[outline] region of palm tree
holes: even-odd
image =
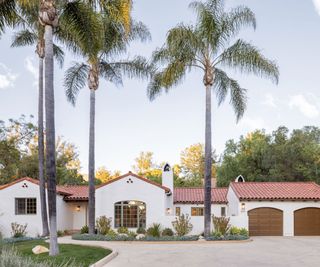
[[[99,81],[100,77],[115,84],[122,84],[122,76],[143,78],[147,77],[150,73],[151,68],[143,57],[136,57],[131,60],[116,60],[117,57],[126,52],[129,43],[134,40],[139,39],[143,41],[150,39],[150,35],[146,27],[141,23],[137,23],[130,21],[130,27],[129,31],[121,20],[114,19],[112,14],[104,13],[97,13],[96,16],[100,20],[101,28],[99,32],[95,32],[96,36],[87,42],[82,42],[75,45],[74,50],[79,52],[84,57],[86,61],[82,63],[75,63],[66,71],[64,84],[65,84],[67,99],[73,104],[75,104],[77,94],[87,83],[90,93],[90,115],[89,138],[89,232],[90,234],[94,234],[95,228],[95,187],[94,183],[95,171],[95,93],[99,86]]]
[[[203,73],[203,82],[206,93],[205,122],[205,178],[204,192],[205,196],[204,203],[205,210],[204,231],[206,239],[210,234],[211,214],[211,168],[212,164],[211,127],[211,91],[216,94],[218,104],[222,104],[230,92],[230,102],[235,112],[238,121],[243,115],[246,108],[246,89],[242,88],[237,81],[231,78],[222,68],[227,68],[239,70],[243,73],[249,73],[268,78],[277,83],[279,76],[279,71],[275,62],[267,59],[261,53],[259,49],[244,40],[238,39],[231,46],[230,43],[243,27],[247,26],[255,28],[256,24],[255,14],[248,8],[241,6],[234,8],[227,13],[224,9],[224,0],[208,0],[204,2],[191,2],[190,7],[197,13],[197,20],[195,25],[188,25],[180,24],[169,31],[164,46],[153,53],[153,63],[165,66],[155,73],[148,87],[148,95],[151,101],[161,93],[163,87],[167,91],[172,87],[180,83],[188,71],[199,68]]]
[[[43,107],[44,103],[43,98],[43,72],[44,50],[44,30],[38,19],[38,2],[35,5],[22,8],[19,9],[19,13],[15,24],[19,25],[22,29],[15,33],[11,47],[18,47],[31,45],[36,46],[36,52],[39,58],[39,67],[38,88],[39,92],[38,97],[38,160],[39,172],[38,176],[39,180],[42,225],[42,236],[48,236],[49,232],[47,212],[46,189],[46,183],[44,173],[44,140],[43,117]],[[53,47],[55,57],[62,67],[64,54],[61,48],[54,44]]]

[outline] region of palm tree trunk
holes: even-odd
[[[89,137],[89,234],[95,234],[95,181],[94,183],[95,177],[95,89],[90,89],[90,116]]]
[[[44,140],[43,117],[43,62],[43,57],[39,57],[39,86],[38,109],[38,151],[39,177],[40,199],[41,207],[42,229],[42,236],[49,236],[48,218],[47,213],[46,188],[46,184],[44,174]]]
[[[211,187],[212,163],[212,159],[211,128],[211,85],[206,85],[206,100],[205,123],[205,166],[204,189],[204,235],[206,239],[210,236],[211,216]]]
[[[46,124],[46,173],[47,177],[48,197],[49,214],[50,228],[50,250],[49,255],[52,256],[59,254],[59,249],[57,241],[57,225],[56,202],[56,172],[55,149],[55,127],[54,104],[54,75],[53,52],[53,29],[51,25],[45,25],[45,102]]]

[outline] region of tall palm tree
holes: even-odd
[[[43,107],[44,103],[43,98],[43,72],[44,50],[44,30],[38,19],[38,3],[27,7],[23,7],[19,9],[18,17],[15,23],[23,29],[15,33],[11,47],[18,47],[31,45],[36,46],[36,52],[39,58],[38,77],[38,149],[38,158],[39,174],[38,172],[40,195],[42,225],[42,236],[48,236],[49,232],[47,211],[46,190],[46,183],[44,173],[44,150]],[[55,57],[62,67],[63,61],[64,53],[60,47],[54,44],[53,47]]]
[[[154,63],[164,67],[155,73],[148,87],[148,95],[151,101],[161,92],[163,87],[167,92],[171,87],[180,83],[188,71],[199,68],[203,73],[203,84],[206,92],[205,123],[205,178],[204,192],[205,196],[204,203],[205,210],[204,231],[206,239],[210,234],[211,218],[211,168],[212,164],[211,125],[211,98],[212,90],[216,95],[218,104],[222,104],[230,92],[230,102],[236,114],[237,120],[242,117],[246,108],[246,89],[242,88],[237,81],[231,78],[222,68],[227,68],[239,70],[243,73],[249,73],[268,78],[277,83],[279,76],[279,71],[275,62],[264,57],[258,48],[243,40],[238,39],[231,46],[230,43],[243,27],[247,26],[255,28],[256,24],[255,14],[248,8],[241,6],[231,9],[228,13],[224,9],[224,0],[208,0],[206,2],[194,1],[189,5],[197,13],[197,19],[195,25],[188,25],[180,24],[169,31],[164,46],[154,52],[153,57]]]
[[[65,78],[65,85],[67,98],[73,104],[75,104],[77,94],[87,83],[90,93],[90,115],[89,138],[89,233],[93,234],[95,230],[95,187],[94,183],[95,173],[95,98],[96,91],[99,87],[99,80],[102,78],[116,84],[122,84],[122,76],[125,75],[131,77],[146,78],[151,72],[151,68],[143,57],[136,57],[131,60],[116,60],[116,58],[125,53],[130,42],[137,39],[144,41],[150,39],[150,34],[146,27],[141,23],[137,23],[130,21],[130,29],[128,30],[122,21],[113,18],[113,14],[103,13],[97,13],[96,17],[100,19],[101,29],[89,42],[84,42],[76,44],[74,50],[78,50],[82,55],[86,61],[82,63],[76,63],[66,71]]]

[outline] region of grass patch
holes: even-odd
[[[73,262],[77,266],[81,266],[86,267],[96,262],[111,253],[111,251],[103,248],[77,245],[69,244],[59,244],[60,253],[57,256],[51,257],[46,253],[35,255],[32,252],[32,248],[37,245],[41,245],[49,248],[49,244],[41,240],[28,241],[20,242],[10,245],[6,245],[14,247],[22,256],[30,257],[34,262],[52,262],[58,265],[67,261]]]

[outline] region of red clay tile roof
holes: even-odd
[[[150,180],[141,176],[135,174],[131,172],[129,172],[125,174],[109,181],[103,184],[97,186],[96,188],[99,188],[114,182],[129,176],[132,176],[141,180],[145,182],[149,183],[158,187],[164,190],[165,190],[166,193],[170,193],[170,189],[157,183]]]
[[[67,185],[63,186],[59,185],[58,187],[57,185],[57,189],[61,191],[67,192],[70,195],[65,196],[65,200],[73,201],[77,200],[78,201],[84,201],[88,200],[88,186],[86,185]]]
[[[204,189],[202,188],[176,188],[175,187],[173,197],[174,195],[174,203],[196,204],[200,204],[204,203]],[[211,199],[212,203],[225,204],[228,202],[227,199],[227,194],[228,188],[212,188],[212,195]]]
[[[313,182],[246,182],[240,183],[232,182],[230,185],[234,191],[237,197],[241,200],[320,200],[320,186]]]
[[[37,185],[39,185],[39,180],[32,178],[28,177],[24,177],[19,179],[18,179],[10,183],[3,185],[0,186],[0,190],[2,190],[13,185],[23,181],[27,181]],[[70,195],[70,193],[65,191],[61,188],[60,189],[58,185],[57,188],[57,193],[63,195]]]

